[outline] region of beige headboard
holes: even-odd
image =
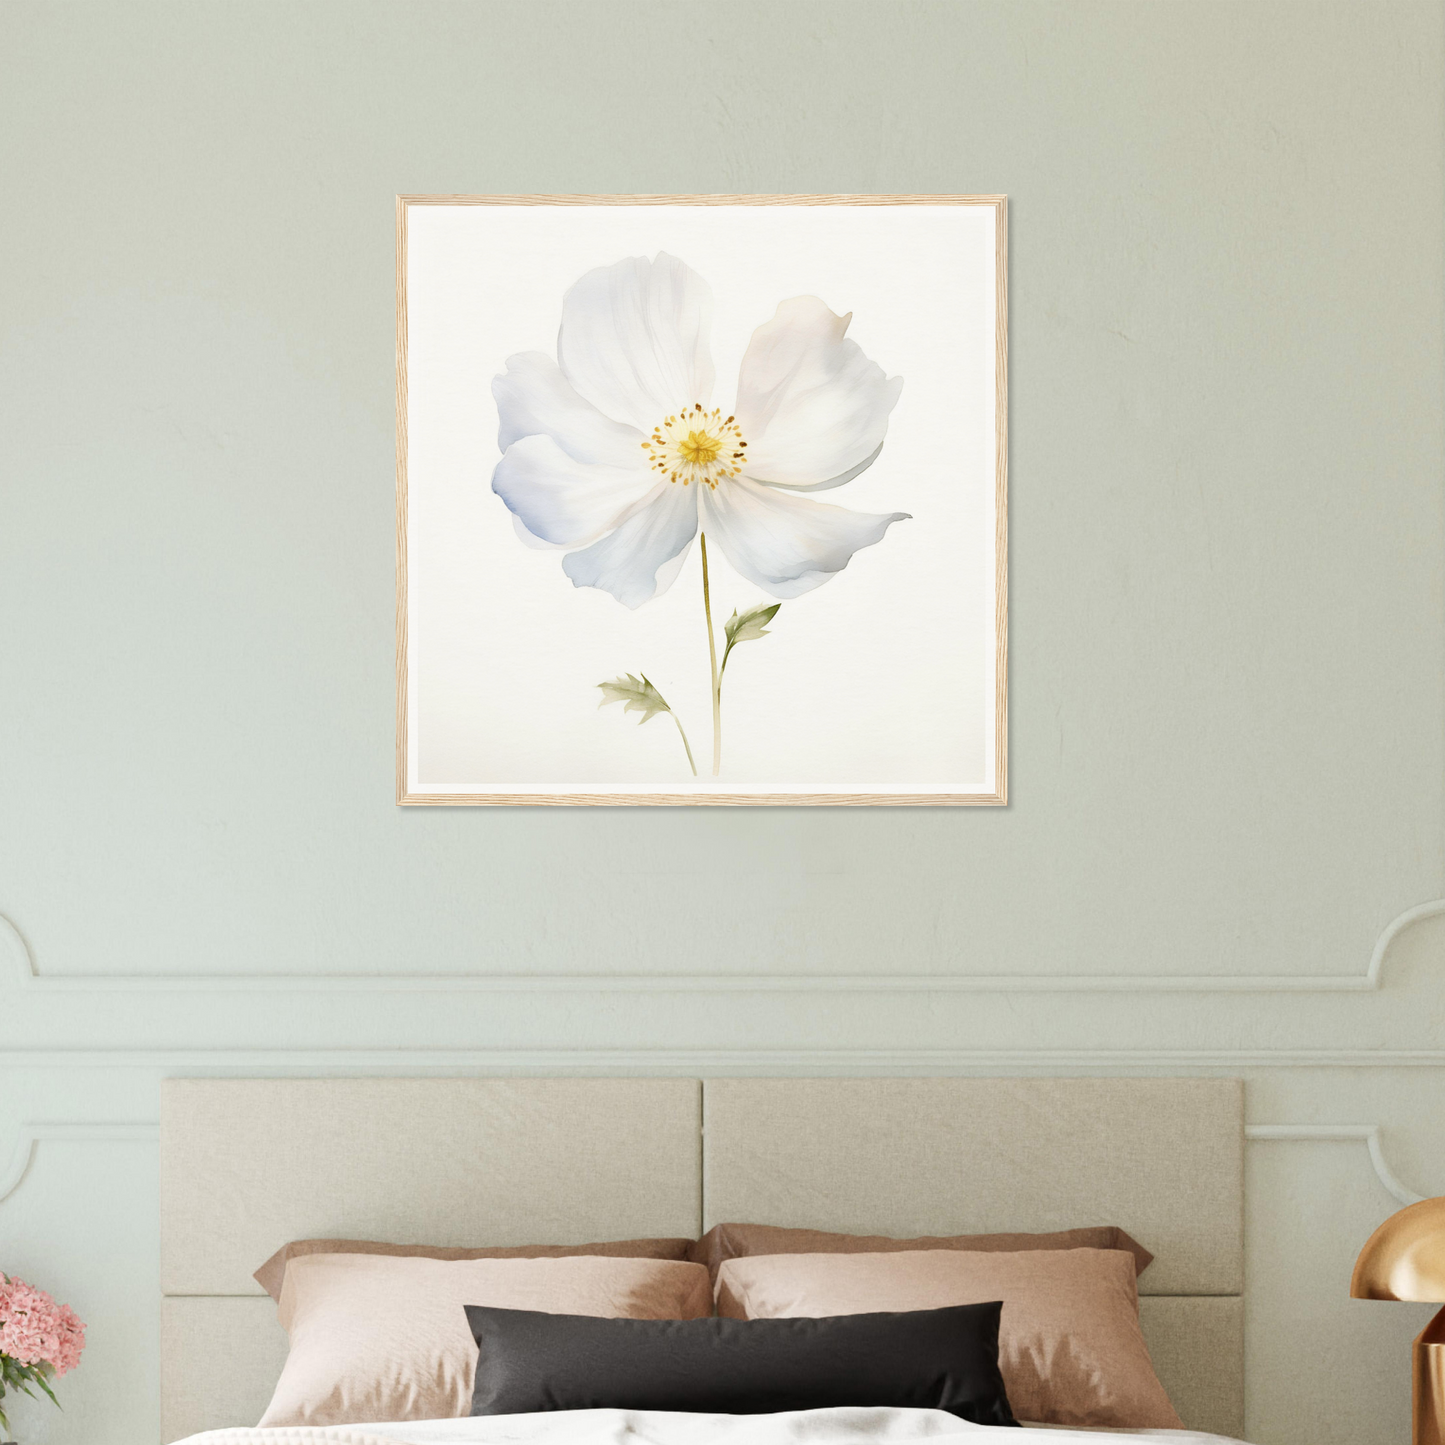
[[[700,1084],[693,1080],[561,1079],[368,1079],[364,1080],[171,1080],[162,1084],[160,1150],[162,1440],[171,1441],[205,1429],[257,1422],[268,1401],[287,1351],[273,1304],[250,1275],[281,1244],[296,1238],[337,1237],[480,1246],[697,1235],[701,1212]]]
[[[705,1084],[704,1225],[731,1220],[897,1235],[1060,1229],[1087,1223],[1118,1223],[1156,1255],[1141,1279],[1141,1321],[1157,1371],[1187,1426],[1235,1437],[1243,1431],[1243,1088],[1235,1079],[898,1079],[714,1080]]]
[[[161,1153],[162,1439],[259,1419],[285,1355],[286,1339],[251,1271],[289,1238],[337,1236],[479,1246],[694,1234],[722,1219],[896,1234],[1048,1229],[1087,1223],[1119,1223],[1157,1255],[1141,1282],[1141,1316],[1158,1371],[1188,1426],[1238,1436],[1243,1424],[1242,1085],[1233,1080],[969,1079],[839,1080],[375,1079],[363,1080],[169,1080],[162,1089]]]

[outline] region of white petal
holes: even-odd
[[[851,315],[838,317],[817,297],[805,296],[781,302],[773,319],[755,331],[741,365],[735,416],[748,445],[746,475],[771,484],[799,490],[819,490],[843,484],[871,464],[883,442],[889,417],[902,388],[902,378],[889,379],[845,334]]]
[[[655,478],[647,471],[588,465],[570,458],[549,436],[535,435],[520,439],[509,447],[494,470],[492,487],[531,534],[544,543],[567,546],[583,545],[617,526],[653,487]]]
[[[792,496],[746,478],[737,478],[705,493],[703,501],[703,530],[720,544],[730,563],[739,573],[777,598],[793,598],[813,589],[846,567],[855,551],[879,542],[893,522],[909,518],[910,513],[865,514]]]
[[[710,399],[714,376],[708,345],[712,294],[704,281],[675,257],[660,252],[653,261],[634,256],[585,274],[565,294],[557,357],[565,377],[582,397],[607,416],[649,432],[668,414]]]
[[[806,484],[771,481],[753,477],[768,486],[801,493],[810,493],[831,489],[845,484],[871,467],[881,453],[884,444],[880,443],[878,447],[861,462],[838,475],[823,481]],[[748,472],[755,470],[749,465]]]
[[[570,456],[578,461],[627,468],[638,462],[646,436],[635,428],[611,420],[577,394],[553,360],[543,354],[534,352],[515,355],[507,359],[507,371],[493,379],[492,388],[499,412],[498,447],[503,451],[526,435],[547,434]]]
[[[665,563],[657,570],[655,597],[661,597],[674,583],[689,555],[692,543],[690,539],[680,552],[670,561]]]
[[[595,587],[608,592],[629,608],[636,608],[667,590],[681,568],[681,560],[697,531],[697,488],[663,481],[651,496],[617,529],[587,549],[569,554],[563,560],[563,569],[576,585]]]
[[[528,547],[534,550],[550,551],[564,548],[569,544],[559,544],[546,542],[529,531],[519,516],[513,513],[511,518],[515,533],[520,541]]]

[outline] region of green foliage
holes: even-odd
[[[639,721],[639,725],[662,713],[670,713],[672,709],[652,683],[643,675],[640,679],[628,673],[597,685],[603,694],[602,706],[616,702],[624,703],[624,712],[638,711],[643,714]]]
[[[50,1367],[45,1364],[23,1365],[9,1356],[0,1354],[0,1400],[12,1389],[32,1398],[36,1397],[30,1385],[38,1385],[45,1395],[59,1407],[59,1402],[49,1383]],[[0,1429],[9,1432],[9,1423],[4,1411],[0,1408]]]
[[[741,642],[759,639],[768,635],[767,625],[773,620],[780,609],[781,603],[755,605],[739,615],[736,609],[725,625],[726,646],[719,674],[719,679],[725,670],[728,658],[734,646]]]
[[[695,777],[697,770],[687,737],[680,720],[653,684],[643,674],[640,678],[628,673],[597,685],[603,696],[601,706],[616,702],[624,703],[624,712],[641,711],[639,726],[662,712],[672,715],[684,747],[690,769]]]

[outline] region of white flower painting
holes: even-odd
[[[730,650],[739,641],[763,637],[780,604],[733,616],[720,666],[711,610],[707,535],[741,576],[775,598],[794,599],[837,577],[858,550],[878,543],[908,513],[864,514],[802,496],[841,487],[872,466],[883,449],[889,420],[902,386],[845,336],[851,317],[837,315],[814,295],[783,300],[770,320],[757,327],[743,356],[730,409],[710,404],[716,381],[709,345],[713,306],[708,284],[678,259],[662,252],[654,258],[630,257],[585,273],[564,296],[556,359],[534,351],[514,355],[493,383],[502,452],[491,485],[510,511],[518,537],[529,546],[566,549],[561,568],[577,587],[599,588],[634,610],[669,591],[696,537],[701,553],[702,595],[711,665],[713,777],[721,771],[721,684]],[[668,708],[654,687],[601,683],[605,701],[626,700],[647,718]]]
[[[411,202],[400,207],[401,508],[399,800],[433,802],[995,802],[1003,800],[1002,201],[954,197],[885,206],[810,204],[663,205],[606,197],[565,209],[541,197]]]

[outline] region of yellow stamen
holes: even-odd
[[[685,486],[695,479],[715,490],[720,480],[741,474],[739,463],[745,456],[745,444],[733,415],[725,417],[719,408],[705,410],[700,402],[676,416],[668,416],[653,432],[651,442],[642,444],[649,452],[649,460],[673,482],[681,481]]]

